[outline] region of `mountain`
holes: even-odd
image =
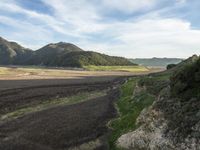
[[[176,64],[180,63],[183,59],[175,58],[159,58],[153,57],[155,58],[143,58],[129,59],[131,62],[141,65],[145,66],[160,67],[165,67],[169,64]]]
[[[82,51],[78,51],[80,52],[75,52],[69,53],[63,56],[61,60],[64,60],[61,63],[61,65],[66,66],[68,66],[73,65],[68,62],[72,62],[76,63],[77,66],[85,66],[92,65],[101,66],[99,65],[108,66],[128,66],[135,65],[128,60],[123,58],[124,57],[117,57],[111,56],[113,57],[104,54],[96,53],[98,52],[86,51],[88,52]]]
[[[58,42],[60,43],[52,43],[45,46],[39,49],[40,50],[33,51],[33,57],[29,60],[28,64],[31,65],[37,65],[54,66],[62,66],[61,63],[60,63],[63,56],[64,55],[68,53],[83,51],[83,50],[76,46],[72,44],[63,42]]]
[[[18,64],[24,63],[32,54],[32,51],[29,49],[27,49],[14,42],[9,42],[6,40],[0,37],[0,63],[1,65]]]
[[[81,67],[89,65],[103,65],[107,66],[120,65],[135,65],[126,59],[121,57],[107,56],[109,55],[102,54],[95,52],[89,51],[85,51],[76,46],[72,44],[60,42],[55,44],[50,44],[36,51],[35,50],[34,63],[32,63],[37,65],[56,66],[75,67]],[[29,61],[32,62],[34,61]]]
[[[122,57],[118,57],[110,56],[103,54],[95,52],[89,51],[85,51],[73,44],[64,42],[54,43],[49,44],[35,51],[25,48],[14,42],[10,42],[2,38],[0,38],[0,64],[3,65],[39,65],[57,67],[81,67],[89,65],[97,65],[114,66],[118,65],[123,66],[137,65],[128,60],[128,59]]]

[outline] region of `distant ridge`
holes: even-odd
[[[177,64],[181,62],[182,60],[183,62],[183,59],[177,58],[158,58],[155,57],[151,58],[143,58],[129,59],[131,62],[141,65],[145,66],[160,67],[165,67],[169,64]]]
[[[25,48],[14,42],[10,42],[0,37],[0,65],[39,65],[43,66],[60,67],[81,67],[89,65],[110,66],[127,66],[136,65],[128,60],[128,59],[122,57],[118,57],[110,56],[103,54],[95,52],[89,51],[85,51],[73,44],[69,43],[62,42],[56,43],[51,43],[35,51]]]

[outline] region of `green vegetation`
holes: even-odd
[[[167,65],[166,69],[167,67],[167,71],[168,70],[172,68],[176,67],[176,64],[170,64],[168,65]]]
[[[191,97],[196,97],[200,98],[200,62],[200,58],[196,58],[198,59],[194,59],[193,63],[186,64],[181,68],[180,68],[174,72],[170,79],[171,81],[170,85],[171,87],[171,92],[172,96],[176,97],[180,97],[186,99],[193,98]]]
[[[119,111],[120,116],[109,124],[113,131],[109,139],[110,149],[115,150],[120,149],[115,144],[118,138],[122,135],[128,132],[133,131],[140,126],[136,124],[136,120],[140,113],[144,108],[149,106],[153,103],[154,99],[158,96],[163,96],[163,100],[156,101],[154,107],[162,112],[164,116],[168,121],[168,131],[170,131],[171,136],[177,140],[181,140],[189,135],[192,137],[199,139],[200,135],[192,129],[198,122],[200,118],[199,114],[200,98],[200,58],[197,56],[193,56],[174,67],[168,70],[161,73],[156,73],[141,77],[134,78],[130,78],[121,88],[121,97],[116,106]],[[170,88],[168,88],[170,84]]]
[[[160,67],[165,67],[169,64],[175,64],[179,63],[184,59],[174,58],[145,58],[147,59],[143,58],[145,59],[139,58],[135,59],[130,59],[131,62],[141,65],[145,66]]]
[[[49,44],[45,46],[38,50],[34,51],[24,48],[16,43],[7,41],[4,39],[0,37],[0,65],[36,65],[43,66],[64,67],[77,67],[81,68],[81,67],[90,65],[105,66],[131,66],[136,65],[128,60],[128,59],[121,57],[107,56],[109,55],[101,54],[96,52],[88,51],[84,51],[78,47],[72,44],[68,43],[61,42],[53,44]]]
[[[112,121],[109,125],[112,129],[113,131],[109,139],[109,141],[110,149],[114,150],[121,149],[117,147],[116,147],[115,143],[120,136],[128,132],[133,131],[139,127],[139,125],[136,125],[136,120],[137,118],[140,114],[143,109],[151,105],[161,90],[165,88],[169,83],[169,79],[171,72],[163,72],[165,73],[153,74],[139,77],[131,78],[125,83],[121,86],[121,96],[119,100],[116,105],[116,106],[119,111],[119,118],[116,119]]]
[[[146,107],[150,106],[153,102],[155,97],[144,90],[142,90],[138,93],[133,95],[134,90],[136,90],[136,85],[139,79],[137,78],[130,78],[121,88],[121,95],[120,99],[117,103],[117,107],[119,111],[120,116],[116,119],[111,122],[110,125],[110,126],[113,130],[109,140],[110,149],[118,149],[115,144],[116,140],[123,134],[136,129],[138,127],[136,124],[136,120],[142,110]]]
[[[166,73],[162,73],[164,74],[160,74],[156,75],[158,74],[147,76],[141,77],[139,81],[138,80],[138,85],[142,87],[145,86],[147,91],[148,92],[153,95],[158,95],[160,91],[164,88],[169,84],[169,80],[170,74]]]
[[[98,97],[103,96],[106,94],[106,91],[102,91],[100,92],[88,92],[80,93],[74,96],[63,98],[58,98],[46,101],[42,103],[35,106],[28,106],[17,110],[13,112],[10,112],[1,116],[0,117],[0,121],[8,119],[13,119],[18,118],[26,114],[39,111],[53,107],[63,105],[69,105],[85,101]]]
[[[141,66],[100,66],[88,65],[90,66],[85,66],[83,67],[87,70],[94,71],[120,71],[135,72],[145,72],[149,71],[149,69],[145,67]]]
[[[168,88],[160,94],[164,97],[163,101],[156,103],[155,107],[161,111],[166,119],[168,120],[168,127],[167,132],[168,130],[167,136],[172,137],[173,137],[177,143],[177,141],[181,142],[186,138],[190,137],[192,139],[199,139],[200,135],[198,131],[199,126],[198,123],[200,119],[199,111],[200,101],[200,58],[195,55],[182,62],[175,67],[169,70],[171,73],[170,81],[168,85],[170,85],[170,89]]]
[[[60,60],[60,64],[58,65],[64,66],[68,66],[81,67],[90,65],[101,66],[132,66],[136,65],[129,61],[129,60],[122,57],[118,57],[110,56],[104,54],[96,53],[98,52],[86,51],[81,51],[77,52],[74,52],[68,53],[62,56],[59,60]]]

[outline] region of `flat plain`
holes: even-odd
[[[35,79],[67,79],[73,78],[75,79],[87,77],[110,76],[128,76],[146,74],[152,72],[156,72],[164,70],[161,68],[148,68],[140,66],[109,66],[111,67],[104,66],[100,66],[96,67],[92,66],[87,66],[86,70],[81,69],[77,68],[49,68],[35,67],[33,66],[29,67],[25,67],[11,66],[7,67],[1,66],[0,69],[0,80],[6,80]]]
[[[107,125],[108,122],[117,115],[113,104],[119,99],[119,86],[124,82],[126,77],[142,74],[145,72],[133,72],[93,71],[67,70],[32,68],[0,67],[0,78],[0,149],[9,150],[15,149],[16,150],[26,149],[33,150],[55,150],[76,149],[80,147],[84,147],[88,150],[88,146],[93,149],[107,149],[108,147],[106,140],[109,132]]]

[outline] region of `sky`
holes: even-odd
[[[0,36],[8,40],[15,41],[24,46],[35,50],[40,48],[49,43],[56,43],[61,41],[74,44],[85,50],[95,51],[114,56],[121,56],[129,58],[171,57],[186,58],[194,54],[200,54],[200,0],[0,0]]]

